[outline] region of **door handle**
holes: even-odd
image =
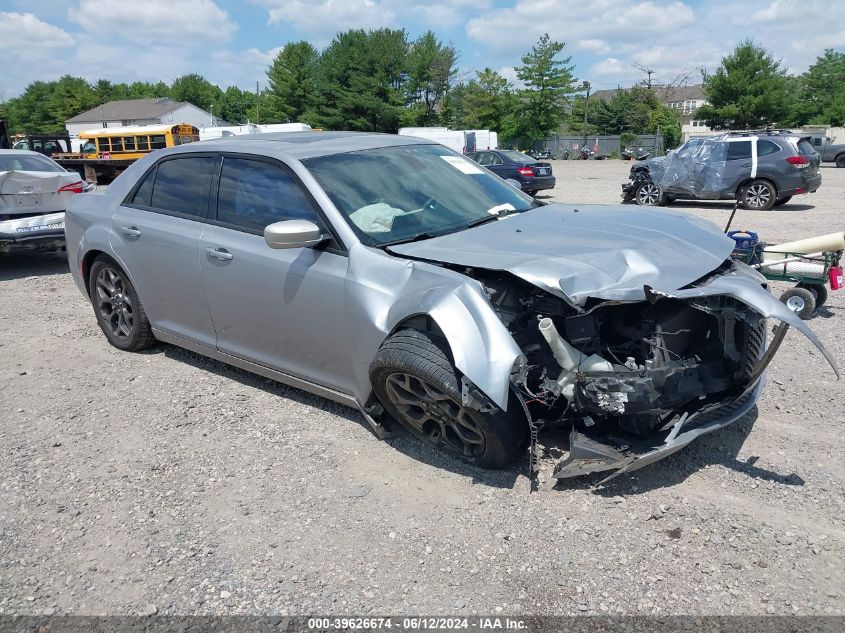
[[[209,256],[219,260],[220,261],[228,261],[233,259],[233,254],[229,253],[229,252],[222,248],[207,248],[206,251]]]
[[[133,226],[122,226],[121,230],[125,236],[130,237],[140,237],[142,233],[137,227]]]

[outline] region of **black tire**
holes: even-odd
[[[739,197],[741,206],[745,209],[750,210],[768,210],[773,207],[777,199],[777,193],[775,188],[770,182],[760,179],[756,179],[747,184],[740,190]]]
[[[534,197],[537,195],[538,191],[539,190],[529,190],[525,192],[532,197]]]
[[[808,320],[812,315],[816,308],[816,302],[814,296],[808,289],[800,287],[796,287],[786,291],[780,295],[780,299],[787,307],[798,315],[803,320]]]
[[[637,187],[634,193],[634,198],[637,204],[641,206],[664,206],[666,202],[666,197],[662,189],[650,180],[643,180]]]
[[[89,272],[89,295],[98,323],[110,344],[121,350],[136,352],[149,347],[156,342],[148,319],[135,289],[127,275],[112,258],[100,254],[94,261]]]
[[[449,359],[446,343],[438,338],[417,330],[405,329],[396,332],[385,341],[370,366],[371,383],[378,398],[389,414],[418,439],[431,446],[483,468],[497,469],[508,466],[523,449],[528,436],[528,425],[521,408],[515,398],[508,410],[485,413],[461,405],[461,383],[459,374]]]
[[[791,200],[793,196],[790,196],[792,195],[777,199],[773,205],[773,207],[778,207],[782,206],[786,204]]]
[[[835,162],[836,166],[840,168],[845,168],[845,154],[843,154],[836,157]]]
[[[801,283],[797,287],[806,289],[812,294],[815,301],[815,307],[817,309],[825,304],[828,298],[828,292],[826,286],[823,284],[807,284]]]

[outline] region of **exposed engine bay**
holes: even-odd
[[[573,454],[586,447],[572,446],[570,467],[563,463],[554,471],[557,477],[577,476],[590,472],[625,467],[633,457],[631,452],[636,446],[641,454],[674,438],[691,415],[741,398],[757,376],[752,375],[765,347],[765,318],[734,298],[718,296],[684,300],[653,295],[647,302],[589,301],[580,309],[505,272],[464,270],[466,274],[482,282],[495,311],[523,352],[526,361],[510,380],[522,399],[534,427],[565,425],[572,428],[571,439],[606,455],[574,459]]]

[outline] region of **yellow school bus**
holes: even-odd
[[[156,125],[101,128],[80,132],[79,137],[82,143],[80,153],[86,159],[136,160],[153,150],[167,148],[199,140],[199,129],[189,124],[177,124],[175,125]]]

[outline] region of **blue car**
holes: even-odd
[[[514,150],[487,150],[467,153],[468,157],[504,179],[511,179],[519,182],[522,190],[533,196],[541,190],[554,189],[556,180],[553,175],[551,163],[545,162],[540,162],[525,154]]]

